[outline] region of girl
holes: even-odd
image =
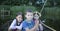
[[[9,28],[8,31],[21,31],[22,27],[22,19],[23,21],[22,17],[22,13],[20,12],[19,11],[16,15],[16,19],[14,19]]]
[[[37,21],[39,21],[39,22],[39,26],[38,27],[40,28],[37,28],[37,31],[43,31],[43,27],[41,23],[41,20],[40,22],[39,19],[39,13],[36,13],[35,11],[34,15],[34,19],[35,23]]]

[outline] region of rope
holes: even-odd
[[[41,24],[48,28],[52,30],[52,31],[56,31],[56,30],[50,27],[43,23]]]
[[[41,14],[43,10],[45,5],[46,5],[47,1],[48,0],[46,0],[43,6],[42,7],[41,11],[39,12],[41,13],[38,12],[41,18]],[[48,28],[52,30],[52,31],[56,31],[56,30],[50,27],[43,23],[41,24]]]
[[[41,14],[43,10],[45,5],[46,5],[47,1],[48,0],[46,0],[43,6],[42,7],[41,11],[40,12]]]

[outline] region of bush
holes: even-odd
[[[36,8],[32,6],[14,6],[9,9],[12,11],[12,18],[15,18],[16,13],[19,12],[23,12],[23,15],[27,9],[32,9],[32,11],[36,11]]]
[[[45,12],[43,16],[43,18],[47,19],[46,20],[45,24],[46,24],[51,27],[57,30],[59,30],[60,24],[59,25],[60,21],[60,14],[59,14],[60,12],[60,8],[58,7],[45,7],[45,10],[42,12]]]

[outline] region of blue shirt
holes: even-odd
[[[23,23],[22,27],[23,29],[22,31],[27,31],[25,29],[28,28],[30,29],[34,27],[35,24],[33,20],[32,19],[30,23],[27,22],[29,21],[24,20]]]

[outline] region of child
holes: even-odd
[[[22,19],[23,21],[22,17],[22,13],[20,12],[18,12],[16,16],[16,19],[14,19],[9,28],[8,31],[12,31],[12,30],[16,31],[16,30],[20,31],[22,28]]]
[[[35,28],[36,30],[39,23],[37,20],[36,24],[33,20],[33,14],[32,10],[28,9],[30,10],[27,10],[25,16],[26,18],[23,22],[23,26],[22,24],[23,31],[35,31]]]
[[[38,27],[37,31],[43,31],[43,27],[41,23],[41,20],[40,22],[39,19],[39,14],[38,13],[34,13],[34,19],[35,21],[39,21],[39,22],[39,29]]]

